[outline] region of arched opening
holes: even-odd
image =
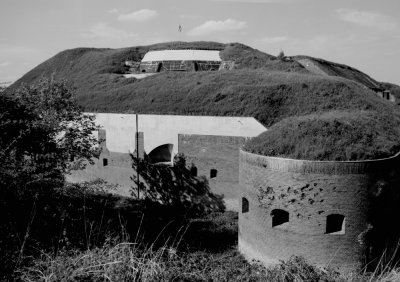
[[[345,234],[345,217],[344,215],[336,214],[331,214],[327,216],[326,225],[326,234]]]
[[[249,201],[246,199],[248,198],[242,197],[242,213],[246,213],[249,212]]]
[[[289,222],[289,214],[287,211],[279,209],[275,209],[271,211],[272,223],[272,227],[275,227],[283,224],[287,222]]]
[[[172,156],[173,144],[164,144],[157,147],[150,152],[148,156],[150,161],[150,163],[158,163],[171,162]]]
[[[190,169],[190,172],[192,176],[197,176],[197,167],[196,166],[192,166]]]
[[[215,169],[211,169],[210,172],[210,178],[216,178],[217,176],[217,170]]]
[[[144,69],[141,70],[142,73],[146,73],[146,70]]]

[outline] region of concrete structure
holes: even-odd
[[[394,102],[396,102],[396,98],[395,97],[391,92],[390,90],[382,90],[380,89],[375,91],[376,95],[377,95],[382,98],[389,101]]]
[[[148,51],[143,58],[140,64],[140,72],[147,72],[154,73],[164,71],[196,71],[219,70],[222,61],[219,55],[219,51],[213,50],[159,50],[157,51]]]
[[[197,168],[197,174],[206,176],[209,180],[212,191],[216,193],[225,195],[229,208],[234,208],[233,203],[237,205],[239,149],[244,143],[247,138],[254,137],[265,131],[265,127],[252,117],[187,116],[169,115],[138,115],[139,149],[140,154],[146,153],[153,162],[171,162],[176,153],[184,153],[187,157],[187,164],[192,164]],[[95,166],[89,166],[86,170],[74,172],[68,180],[79,181],[97,178],[102,178],[112,183],[119,183],[122,189],[117,192],[125,195],[129,195],[129,188],[134,185],[130,178],[133,173],[129,154],[136,151],[136,115],[130,114],[115,114],[97,113],[95,122],[102,127],[99,134],[102,149],[102,153],[98,162]]]
[[[331,161],[308,161],[262,156],[240,151],[240,202],[241,210],[239,214],[239,250],[249,259],[257,259],[267,265],[287,259],[292,255],[301,255],[316,265],[346,268],[358,267],[381,253],[384,248],[397,243],[395,234],[398,230],[399,210],[399,166],[400,158],[398,153],[395,157],[380,160],[339,162]]]

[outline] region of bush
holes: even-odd
[[[134,171],[139,171],[140,177],[139,187],[147,201],[157,204],[169,209],[173,210],[178,214],[183,214],[190,217],[202,215],[217,211],[224,211],[225,207],[221,196],[213,194],[210,190],[206,177],[197,177],[193,176],[190,170],[186,166],[186,160],[183,155],[179,154],[175,157],[173,166],[156,164],[152,164],[147,157],[138,160],[132,155],[133,160],[132,164]],[[138,177],[134,175],[130,178],[136,183]],[[137,191],[131,191],[133,196],[137,196]]]
[[[281,49],[277,57],[278,60],[283,60],[285,57],[284,51],[282,50]]]
[[[9,186],[6,181],[15,181],[15,187],[24,187],[32,185],[36,182],[51,181],[63,181],[64,175],[74,166],[83,167],[87,160],[93,164],[92,158],[98,156],[98,151],[95,147],[98,139],[91,133],[99,128],[94,124],[94,116],[85,115],[76,102],[73,89],[64,81],[60,82],[44,79],[34,85],[20,87],[5,95],[0,95],[0,185]]]

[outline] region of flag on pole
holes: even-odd
[[[178,31],[181,32],[182,32],[182,27],[179,23]]]

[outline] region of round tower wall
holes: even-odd
[[[379,211],[383,190],[388,191],[394,195],[398,195],[397,183],[399,183],[397,170],[398,156],[382,160],[349,162],[333,162],[297,160],[262,156],[240,151],[240,172],[239,176],[241,193],[239,201],[242,209],[239,213],[239,249],[248,259],[257,259],[267,265],[287,259],[293,255],[301,255],[311,262],[321,266],[350,267],[360,267],[371,254],[371,231],[375,225],[374,220],[379,222],[379,216],[386,216]],[[374,211],[373,217],[370,211]]]

